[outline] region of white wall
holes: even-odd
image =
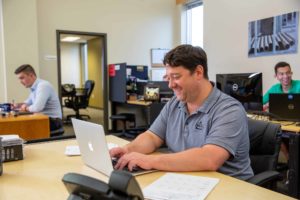
[[[6,76],[5,75],[6,71],[5,66],[4,42],[3,33],[3,25],[2,4],[2,0],[0,0],[0,95],[0,103],[2,102],[6,102],[7,100],[6,80]]]
[[[35,68],[37,75],[39,75],[38,54],[37,26],[36,0],[28,0],[24,1],[16,0],[2,0],[3,6],[4,43],[5,45],[5,68],[6,82],[3,83],[7,85],[8,101],[11,102],[13,98],[17,101],[22,101],[28,96],[29,90],[24,89],[24,86],[20,84],[16,77],[14,73],[15,69],[22,64],[31,64]]]
[[[211,80],[215,80],[215,73],[251,72],[258,71],[263,72],[263,88],[264,92],[273,84],[277,82],[273,75],[274,75],[273,69],[275,64],[280,61],[285,61],[291,64],[291,66],[294,72],[293,79],[300,79],[300,69],[299,42],[298,45],[298,54],[293,54],[277,55],[249,58],[247,54],[248,48],[248,22],[261,19],[275,16],[291,12],[300,10],[300,0],[254,0],[250,1],[232,0],[204,0],[204,48],[206,51],[208,56],[209,74]]]
[[[61,43],[61,80],[62,84],[69,83],[74,83],[77,88],[81,87],[80,80],[80,53],[80,47],[79,43]]]
[[[108,63],[125,62],[132,64],[150,65],[150,48],[171,48],[180,42],[179,22],[175,0],[90,0],[86,1],[80,0],[28,0],[24,1],[16,0],[3,0],[4,18],[5,48],[7,66],[8,99],[14,98],[18,101],[25,99],[28,93],[18,82],[13,72],[18,65],[25,63],[30,63],[35,67],[40,77],[50,81],[56,89],[58,88],[57,69],[57,60],[46,60],[44,56],[49,55],[56,56],[56,30],[68,30],[90,32],[107,33],[107,43]]]
[[[107,37],[108,63],[126,62],[130,64],[150,65],[150,49],[159,47],[164,48],[171,48],[179,40],[179,36],[173,29],[177,26],[174,16],[176,12],[176,5],[174,0],[114,0],[91,0],[87,1],[77,0],[68,1],[54,0],[37,0],[38,10],[39,50],[40,56],[41,74],[42,78],[47,76],[55,86],[57,82],[56,62],[46,62],[43,58],[45,54],[56,55],[55,33],[55,29],[91,32],[107,33]]]
[[[9,101],[13,98],[22,100],[27,96],[27,92],[17,81],[13,71],[19,64],[32,63],[41,77],[48,80],[57,88],[57,60],[44,60],[45,55],[56,55],[56,30],[68,30],[107,33],[108,63],[125,62],[129,64],[141,64],[150,65],[150,48],[172,48],[180,43],[180,6],[175,6],[175,0],[90,0],[86,1],[78,0],[67,0],[63,1],[55,0],[28,0],[24,1],[12,0],[3,0],[4,35],[6,62],[5,66]],[[204,47],[208,54],[209,74],[211,80],[215,80],[215,73],[244,72],[262,71],[264,76],[264,91],[277,81],[273,77],[273,67],[276,62],[283,60],[289,62],[293,68],[295,79],[300,79],[300,70],[298,66],[300,59],[299,53],[251,58],[247,56],[248,42],[248,22],[264,18],[300,10],[300,0],[254,0],[250,1],[232,0],[204,0]],[[5,81],[0,74],[0,86]]]

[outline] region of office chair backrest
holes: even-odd
[[[65,84],[61,85],[61,94],[63,97],[66,96],[70,96],[75,95],[76,91],[75,86],[74,84]]]
[[[270,170],[276,170],[276,165],[277,165],[280,148],[281,140],[281,126],[278,124],[274,124],[270,122],[258,120],[254,120],[249,118],[248,123],[250,143],[250,152],[251,166],[255,174],[265,171]]]
[[[88,99],[89,99],[90,96],[94,88],[95,82],[92,80],[87,80],[85,83],[85,87],[83,88],[85,88]]]

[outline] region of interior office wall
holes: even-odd
[[[61,42],[61,80],[62,84],[71,83],[75,84],[76,87],[81,87],[81,77],[80,79],[81,74],[80,70],[81,68],[80,49],[80,45],[79,43],[75,43]]]
[[[261,57],[249,58],[247,54],[248,48],[248,23],[252,21],[275,16],[291,12],[300,10],[300,0],[254,0],[250,1],[230,0],[204,0],[204,49],[206,50],[208,57],[209,75],[211,80],[215,80],[215,74],[220,73],[246,72],[263,71],[263,87],[264,93],[273,84],[278,82],[274,77],[274,65],[280,61],[285,61],[290,63],[294,72],[293,79],[300,79],[300,68],[299,41],[298,44],[298,54],[290,54],[266,56]]]
[[[57,80],[55,68],[56,63],[43,60],[44,54],[56,54],[55,33],[55,29],[91,32],[107,33],[107,47],[108,63],[125,62],[132,64],[150,64],[150,48],[163,47],[169,48],[173,45],[174,39],[173,33],[174,21],[173,17],[176,5],[173,0],[166,0],[162,1],[158,0],[145,1],[135,0],[126,1],[120,0],[92,0],[88,1],[74,0],[70,4],[68,1],[50,0],[37,1],[38,9],[38,19],[39,41],[40,64],[46,67],[40,70],[42,76],[50,75],[51,82],[55,84]]]
[[[96,81],[95,82],[95,86],[89,101],[89,106],[97,108],[103,108],[103,84],[102,86],[103,75],[102,70],[104,66],[103,65],[103,51],[102,53],[103,45],[102,38],[96,38],[94,39],[88,40],[88,51],[88,79]]]
[[[12,0],[3,0],[4,25],[5,41],[5,51],[7,59],[7,77],[9,97],[18,100],[23,100],[28,94],[17,81],[13,72],[16,66],[25,63],[31,63],[36,69],[40,77],[50,81],[56,89],[58,88],[57,69],[57,60],[53,59],[56,55],[56,30],[69,30],[91,32],[107,33],[107,47],[108,63],[126,62],[129,64],[141,64],[150,65],[150,48],[170,48],[180,43],[180,31],[177,31],[178,23],[176,5],[174,0],[153,0],[149,1],[133,0],[123,1],[125,0],[91,0],[87,1],[77,0],[68,1],[52,0],[28,0],[24,1]],[[13,92],[12,88],[17,88],[17,92]]]
[[[0,83],[3,83],[1,84],[0,85],[0,103],[2,102],[6,102],[7,100],[6,80],[5,57],[4,46],[3,29],[3,25],[2,4],[2,0],[0,0]]]
[[[29,90],[24,89],[24,86],[20,84],[15,75],[14,71],[19,65],[24,64],[31,64],[35,68],[37,75],[39,75],[40,67],[38,60],[38,56],[37,23],[36,0],[28,0],[24,1],[14,0],[2,0],[3,16],[3,25],[5,56],[5,71],[6,81],[8,101],[12,101],[13,98],[17,101],[22,101],[26,99],[29,93]]]

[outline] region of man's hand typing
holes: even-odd
[[[131,152],[131,153],[124,154],[123,156],[118,159],[118,163],[115,165],[115,169],[122,169],[125,167],[129,167],[127,168],[131,171],[138,167],[144,169],[148,170],[153,169],[153,167],[151,163],[153,163],[154,156],[150,155],[147,155],[135,152]]]

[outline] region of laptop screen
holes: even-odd
[[[300,121],[300,94],[270,94],[269,97],[269,112],[276,116],[277,120],[299,121]]]

